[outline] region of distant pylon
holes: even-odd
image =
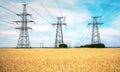
[[[93,23],[89,23],[88,25],[92,25],[92,33],[91,44],[100,44],[101,42],[99,30],[99,26],[97,26],[102,24],[104,23],[99,23],[97,19],[102,17],[100,16],[94,16],[92,17],[93,19]]]
[[[25,47],[26,48],[31,47],[30,44],[29,36],[28,31],[28,29],[32,29],[32,28],[27,26],[27,23],[31,22],[35,22],[31,20],[29,20],[28,21],[27,16],[31,16],[32,15],[27,13],[26,4],[23,4],[24,8],[23,6],[23,13],[21,14],[17,14],[18,17],[19,15],[22,19],[14,22],[19,23],[21,23],[21,27],[19,27],[15,28],[20,30],[20,32],[19,37],[17,45],[17,48],[24,48]]]
[[[56,23],[52,25],[57,25],[56,34],[55,43],[55,47],[57,47],[61,44],[64,44],[63,35],[62,25],[66,25],[65,21],[65,17],[57,17],[58,20],[57,23]]]

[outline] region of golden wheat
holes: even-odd
[[[101,49],[91,49],[87,48],[81,49],[77,49],[71,48],[73,49],[0,49],[0,72],[120,72],[120,50],[119,48],[109,49],[111,48]]]

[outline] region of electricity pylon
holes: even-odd
[[[101,18],[101,16],[94,16],[92,17],[93,19],[93,23],[89,23],[88,25],[92,25],[92,33],[91,44],[100,44],[101,42],[99,30],[99,26],[98,25],[104,24],[97,21],[99,20],[96,19]]]
[[[19,37],[17,45],[17,48],[26,48],[31,47],[30,44],[29,36],[28,31],[28,29],[33,29],[30,27],[28,27],[27,23],[33,22],[35,21],[29,20],[28,21],[27,16],[31,16],[31,14],[28,14],[27,11],[26,4],[23,4],[24,8],[23,6],[23,13],[21,14],[17,14],[18,17],[19,15],[22,19],[14,22],[19,23],[21,23],[21,26],[16,28],[17,29],[21,30],[20,31]]]
[[[65,17],[57,17],[58,20],[57,23],[51,25],[57,25],[56,34],[55,43],[55,47],[57,47],[61,44],[64,44],[63,35],[62,25],[66,25],[65,21]]]

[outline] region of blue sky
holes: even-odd
[[[91,34],[92,28],[91,26],[87,27],[88,23],[92,22],[92,16],[101,16],[103,17],[99,20],[103,23],[105,23],[98,29],[100,30],[101,42],[105,44],[108,47],[120,47],[120,4],[119,6],[120,2],[119,0],[0,0],[0,47],[16,47],[19,35],[19,30],[16,30],[15,28],[20,26],[20,24],[16,24],[11,21],[14,21],[22,19],[15,14],[16,13],[22,13],[23,7],[23,5],[21,4],[27,3],[27,12],[31,14],[32,14],[32,18],[27,18],[33,20],[34,20],[36,24],[33,24],[31,23],[27,25],[33,28],[33,30],[29,30],[29,35],[32,47],[40,47],[40,43],[44,43],[44,46],[47,47],[52,47],[54,46],[55,36],[56,27],[53,27],[52,24],[57,22],[57,18],[55,17],[61,16],[65,16],[66,18],[65,22],[67,23],[67,27],[64,27],[63,25],[64,38],[64,42],[71,46],[71,47],[78,46],[86,44],[90,44],[91,40]],[[8,10],[1,8],[3,7],[4,7],[10,10],[9,12]]]

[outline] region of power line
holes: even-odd
[[[110,18],[112,19],[113,18],[116,16],[115,13],[116,14],[118,11],[116,11],[120,9],[120,7],[118,7],[116,8],[106,15],[103,17],[105,18],[109,16],[109,18],[108,20],[107,18],[106,22],[109,22],[107,21],[111,19]],[[111,15],[115,15],[112,17]],[[114,14],[113,14],[113,13],[114,13]]]
[[[98,15],[100,16],[102,16],[104,12],[104,11],[112,1],[113,0],[109,0],[102,9],[101,9]],[[100,14],[101,12],[101,15],[99,15]]]
[[[23,0],[19,0],[25,3],[25,4],[27,3]]]
[[[33,22],[34,24],[38,24],[34,22],[35,21],[33,17],[31,15],[30,17],[34,20]]]
[[[0,19],[0,21],[7,23],[13,23],[11,22],[10,22],[3,20]]]
[[[15,8],[15,9],[20,10],[19,8],[14,5],[13,4],[11,1],[12,0],[8,0],[10,1],[8,2],[5,0],[1,0],[4,2],[8,4],[9,2],[9,6],[10,5]]]
[[[21,10],[10,2],[12,1],[7,2],[9,1],[3,0],[2,1],[8,4],[9,2],[9,6],[10,5],[16,9],[19,10]],[[0,7],[14,14],[18,14],[17,13],[13,11],[8,8],[4,7],[5,6],[0,5]],[[9,20],[11,20],[7,18],[7,22]],[[2,17],[2,19],[3,19],[3,18]],[[5,19],[6,19],[6,18],[5,17]]]
[[[111,18],[116,17],[114,16],[112,17],[111,15],[117,14],[116,13],[118,9],[119,11],[120,7],[118,7],[112,10],[112,11],[108,13],[104,16],[103,17],[105,18],[109,16],[109,18]],[[112,1],[113,0],[111,0],[109,0],[107,4],[106,3],[106,7],[105,5],[104,8],[100,11],[102,12],[101,15],[103,15],[103,13],[107,6],[108,8],[108,4],[109,6]],[[105,21],[108,22],[108,20],[111,20],[109,19]],[[114,13],[115,14],[113,14],[113,13]]]
[[[12,27],[13,27],[12,22],[10,22],[3,20],[0,19],[0,22],[3,22],[8,24],[4,24],[0,23],[0,25],[3,24],[1,25],[6,25]],[[9,25],[10,24],[12,25]]]
[[[55,22],[56,20],[55,19],[49,11],[42,2],[43,1],[39,0],[39,2],[44,9],[50,16]]]
[[[32,7],[28,6],[31,10],[35,12],[38,16],[42,18],[46,21],[51,24],[48,20],[41,15],[34,9]],[[21,1],[25,3],[27,3],[23,0],[19,0]],[[33,18],[32,17],[32,19],[33,19]],[[35,24],[36,24],[36,23],[35,22]]]
[[[64,16],[63,15],[63,14],[61,10],[59,0],[53,0],[55,1],[57,6],[60,13],[60,15]]]
[[[112,13],[115,12],[115,11],[120,9],[120,7],[118,7],[116,8],[110,12],[110,13],[106,15],[106,17],[114,14]]]
[[[18,14],[16,12],[12,11],[9,9],[1,5],[0,6],[0,7],[14,14]]]
[[[7,17],[8,18],[2,17],[0,17],[0,19],[5,19],[7,21],[11,21],[11,19]]]
[[[45,6],[40,0],[40,3],[45,10],[50,16],[54,21],[56,21],[52,15]],[[45,18],[41,15],[40,16],[40,12],[39,14],[36,10],[29,6],[34,12],[46,21],[51,24],[51,22],[50,22]],[[25,3],[27,3],[23,0],[19,0],[21,1]]]
[[[36,10],[29,6],[30,9],[35,12],[38,16],[42,18],[49,23],[52,24],[51,22],[50,22],[45,18],[36,11]]]

